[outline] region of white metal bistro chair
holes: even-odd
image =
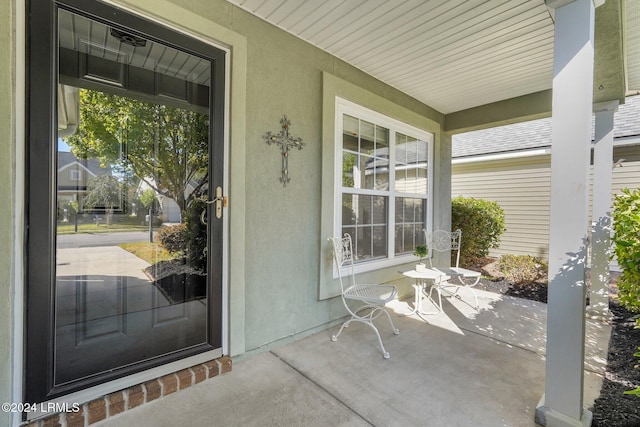
[[[346,328],[353,322],[360,322],[372,328],[377,337],[385,359],[389,359],[390,355],[385,349],[379,332],[373,322],[383,313],[387,316],[394,334],[398,335],[399,331],[394,325],[390,315],[385,308],[385,304],[397,298],[398,291],[395,285],[356,284],[353,266],[353,257],[352,242],[350,234],[345,234],[343,238],[335,237],[329,238],[333,245],[335,261],[342,291],[341,295],[344,305],[351,316],[341,327],[338,333],[331,338],[335,343],[345,327]],[[348,272],[343,280],[343,269]],[[361,303],[357,307],[353,308],[357,303]]]
[[[441,230],[437,230],[431,233],[424,230],[426,245],[429,251],[428,257],[430,268],[434,268],[432,264],[432,251],[444,252],[449,251],[456,251],[456,262],[455,267],[445,268],[436,268],[450,276],[456,276],[462,285],[448,282],[444,285],[438,288],[438,292],[442,289],[449,287],[456,287],[455,292],[451,295],[456,296],[461,287],[468,287],[475,299],[475,310],[479,309],[479,304],[476,292],[473,287],[478,284],[481,276],[480,272],[459,267],[461,241],[462,237],[462,231],[458,229],[452,232]],[[470,279],[469,283],[464,279]]]

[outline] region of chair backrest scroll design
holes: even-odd
[[[429,253],[428,259],[431,267],[433,267],[432,262],[433,255],[432,251],[442,252],[451,251],[456,251],[456,260],[455,267],[459,267],[460,250],[461,242],[461,231],[460,229],[450,232],[443,230],[438,230],[428,233],[426,229],[422,229],[425,236],[425,240]]]
[[[328,239],[332,242],[334,251],[334,257],[341,287],[343,293],[345,289],[343,282],[342,270],[345,266],[349,271],[349,276],[351,276],[351,285],[355,284],[353,265],[353,253],[351,236],[346,232],[343,238],[335,237],[331,237]]]

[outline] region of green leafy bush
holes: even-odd
[[[512,282],[519,285],[535,282],[545,282],[547,279],[547,264],[537,258],[527,255],[514,255],[508,254],[501,257],[498,263],[498,267],[508,281]]]
[[[169,252],[176,255],[184,256],[187,245],[187,228],[185,224],[178,224],[174,225],[164,226],[157,231],[156,240]]]
[[[158,230],[156,239],[166,250],[173,254],[184,258],[188,265],[202,272],[206,271],[207,255],[207,239],[206,226],[201,220],[200,214],[207,209],[207,203],[205,198],[196,198],[191,200],[188,207],[183,213],[184,223],[162,227]]]
[[[633,190],[623,189],[621,194],[615,196],[613,206],[613,239],[614,252],[619,265],[622,269],[622,273],[618,280],[618,295],[620,303],[632,312],[640,312],[640,189]],[[640,387],[633,390],[626,391],[625,394],[640,396]],[[640,328],[640,319],[638,319],[636,328]],[[640,351],[634,354],[640,358]]]
[[[619,299],[624,306],[631,311],[640,311],[640,188],[632,192],[628,189],[623,189],[621,194],[615,196],[613,206],[613,236],[614,252],[619,264],[622,269],[622,273],[618,281]]]
[[[207,203],[206,198],[201,197],[192,199],[184,213],[184,217],[186,233],[186,256],[188,265],[189,265],[201,271],[206,271],[207,255],[207,226],[201,222],[200,216],[203,211],[207,209]]]
[[[500,236],[505,232],[504,211],[496,202],[480,199],[460,197],[452,199],[452,230],[462,229],[462,242],[460,254],[460,265],[467,265],[477,258],[487,256],[490,248],[495,248],[499,246]]]

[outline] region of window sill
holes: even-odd
[[[363,262],[354,264],[354,274],[359,275],[369,273],[374,273],[378,271],[410,263],[417,263],[419,259],[409,253],[392,259],[378,259],[367,262]],[[342,272],[342,276],[344,277],[350,273],[349,269],[343,267]],[[337,268],[334,267],[333,278],[338,280],[338,273]]]

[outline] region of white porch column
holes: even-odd
[[[593,72],[594,64],[594,24],[595,8],[593,0],[548,0],[546,5],[555,10],[553,96],[552,105],[551,203],[550,214],[549,275],[547,333],[547,348],[545,394],[536,411],[536,422],[548,426],[579,426],[591,424],[591,414],[583,408],[585,317],[585,269],[588,219],[587,214],[590,158]]]
[[[591,242],[591,279],[589,315],[596,318],[607,318],[609,314],[609,268],[611,221],[611,201],[614,125],[614,113],[617,109],[619,103],[618,100],[594,106],[595,118],[595,141],[593,161],[592,231]]]

